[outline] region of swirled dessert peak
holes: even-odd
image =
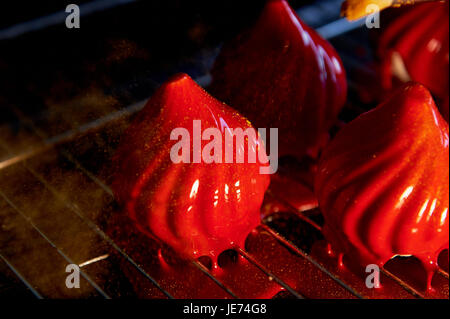
[[[413,255],[419,258],[431,273],[436,264],[438,254],[449,246],[449,127],[438,111],[428,90],[420,84],[408,83],[399,89],[386,101],[373,110],[363,114],[343,128],[336,136],[325,150],[320,160],[318,173],[315,183],[315,188],[319,203],[325,219],[325,234],[332,246],[341,252],[355,255],[365,262],[383,264],[395,255]]]
[[[403,83],[410,80],[418,82],[424,85],[438,98],[437,103],[443,117],[448,121],[449,117],[449,14],[449,1],[440,2],[435,2],[418,4],[403,8],[393,8],[390,13],[394,17],[391,22],[387,21],[378,43],[378,54],[382,62],[382,83],[385,88],[391,89],[396,79]],[[389,16],[383,17],[384,21]]]
[[[140,230],[149,235],[157,238],[170,246],[183,257],[192,258],[209,255],[214,261],[221,252],[234,246],[243,246],[246,236],[260,221],[260,206],[269,183],[269,175],[261,174],[260,168],[266,166],[267,158],[256,131],[252,127],[249,121],[227,105],[213,98],[186,74],[181,74],[172,78],[162,85],[138,115],[124,135],[114,158],[115,172],[113,188],[117,198],[124,206],[129,216],[133,219]],[[237,134],[230,155],[226,135],[236,129],[250,132],[248,136],[244,136],[238,145]],[[240,160],[242,154],[250,155],[249,147],[256,153],[256,161]],[[257,134],[252,136],[251,131]]]
[[[347,85],[344,68],[338,55],[331,45],[303,22],[285,0],[268,0],[255,25],[224,45],[212,71],[213,79],[211,90],[215,96],[231,105],[248,117],[256,127],[275,127],[279,128],[280,144],[280,155],[293,155],[301,158],[305,154],[315,157],[328,140],[328,131],[337,120],[337,116],[346,101]]]

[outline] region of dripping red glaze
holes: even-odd
[[[109,221],[108,233],[120,247],[124,248],[129,256],[143,267],[147,273],[159,283],[161,287],[170,293],[174,298],[189,299],[207,299],[212,298],[216,299],[233,298],[228,293],[201,271],[193,265],[192,261],[181,258],[167,247],[163,246],[152,238],[145,235],[136,228],[129,218],[120,214],[114,214]],[[284,289],[274,281],[268,281],[264,273],[240,257],[236,262],[225,264],[214,270],[214,276],[241,298],[253,299],[258,298],[271,298]],[[165,298],[163,294],[132,265],[122,259],[119,259],[120,268],[130,282],[136,295],[140,298]],[[256,247],[256,251],[266,255],[262,247]],[[291,260],[280,259],[280,263],[286,263]],[[278,256],[269,256],[275,258]]]
[[[217,257],[222,251],[237,246],[243,247],[246,235],[260,223],[260,214],[259,209],[270,180],[269,175],[260,174],[261,163],[225,163],[225,158],[219,163],[206,164],[203,160],[198,163],[172,163],[170,156],[171,147],[179,140],[171,140],[170,136],[173,128],[185,128],[193,139],[193,120],[201,120],[201,128],[219,128],[223,135],[227,128],[241,128],[245,130],[252,127],[248,120],[226,105],[211,96],[199,86],[186,74],[180,74],[169,80],[159,88],[125,133],[113,160],[115,171],[113,190],[119,202],[124,206],[127,213],[141,231],[149,236],[153,236],[171,247],[182,256],[188,258],[197,258],[201,256],[209,256],[216,262]],[[257,149],[264,153],[257,137],[254,142]],[[191,158],[195,155],[191,141],[190,150]],[[201,140],[202,149],[209,141]]]
[[[397,13],[392,21],[385,28],[379,40],[378,53],[382,60],[382,84],[385,89],[390,89],[395,85],[393,78],[404,82],[410,80],[418,82],[426,86],[439,100],[438,106],[444,118],[448,121],[449,117],[449,33],[449,1],[441,3],[430,3],[418,4],[406,10],[402,9],[392,9],[391,14]],[[405,70],[401,69],[403,63]]]
[[[279,155],[293,155],[299,158],[307,154],[315,158],[320,149],[328,140],[328,131],[335,122],[338,114],[345,102],[347,87],[344,68],[338,55],[328,42],[321,38],[317,33],[302,22],[285,0],[273,0],[267,2],[259,19],[252,28],[224,46],[212,70],[213,82],[210,90],[215,96],[231,105],[248,117],[256,127],[266,128],[275,127],[279,129]]]
[[[229,294],[197,268],[190,261],[181,259],[175,254],[167,250],[151,238],[138,231],[128,218],[119,214],[114,214],[109,221],[109,234],[119,246],[124,248],[131,258],[137,262],[166,290],[174,297],[185,299],[232,298]],[[260,225],[252,231],[247,238],[245,247],[247,252],[258,262],[297,291],[301,291],[308,298],[351,298],[355,297],[335,281],[323,274],[321,270],[303,258],[299,258],[265,231]],[[284,289],[276,280],[272,280],[257,267],[242,257],[224,263],[220,256],[219,261],[219,268],[213,270],[214,276],[240,298],[249,299],[263,299],[272,298]],[[137,296],[141,298],[164,298],[161,292],[148,280],[143,280],[142,275],[134,266],[120,258],[120,268],[132,285]],[[298,274],[308,274],[308,276],[302,276]]]
[[[393,93],[389,99],[373,110],[363,114],[343,128],[325,149],[321,157],[315,183],[315,190],[325,221],[324,234],[327,239],[338,252],[355,256],[363,264],[374,263],[382,265],[396,255],[412,255],[420,259],[429,273],[428,285],[431,289],[431,275],[435,271],[438,254],[449,247],[449,222],[448,218],[449,196],[449,127],[438,111],[428,90],[420,84],[408,83]]]

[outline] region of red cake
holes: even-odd
[[[254,26],[223,47],[212,71],[213,81],[211,88],[213,95],[231,105],[250,119],[256,128],[264,128],[275,127],[279,129],[279,155],[293,155],[299,158],[306,154],[315,157],[320,149],[328,140],[328,131],[335,122],[338,114],[345,102],[347,86],[344,68],[338,55],[328,42],[321,38],[317,33],[302,22],[285,0],[272,0],[267,2],[259,19]]]
[[[418,82],[426,86],[437,99],[437,104],[444,118],[448,121],[449,115],[449,1],[442,3],[438,2],[418,4],[409,8],[393,9],[382,17],[382,33],[378,42],[378,54],[382,61],[382,83],[384,88],[389,90],[398,82],[405,82],[411,80]],[[393,18],[389,19],[390,14]]]
[[[429,288],[439,252],[449,247],[449,127],[438,111],[428,90],[419,84],[409,83],[400,88],[386,101],[373,110],[363,114],[345,126],[328,145],[321,157],[315,183],[316,194],[325,219],[324,234],[336,251],[358,257],[363,265],[373,263],[382,265],[395,255],[413,255],[421,260],[430,274],[428,282]]]
[[[117,200],[124,206],[127,213],[141,231],[166,243],[182,256],[189,258],[197,258],[201,256],[210,256],[214,262],[220,253],[235,246],[243,247],[246,235],[260,223],[260,206],[269,183],[269,175],[260,174],[260,168],[267,165],[259,162],[225,163],[225,159],[220,163],[194,162],[193,141],[189,147],[191,159],[188,163],[183,162],[175,163],[171,160],[171,149],[177,141],[170,138],[174,128],[184,128],[194,140],[193,121],[200,120],[202,129],[218,128],[223,136],[226,130],[233,128],[241,128],[245,130],[252,127],[249,121],[228,106],[209,95],[187,75],[181,74],[172,78],[162,85],[139,114],[125,133],[113,161],[115,168],[113,187]],[[250,136],[244,145],[253,142],[265,158],[265,152],[258,138],[250,142]],[[203,150],[208,141],[202,140],[201,145]]]

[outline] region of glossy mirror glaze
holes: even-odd
[[[191,163],[172,163],[170,156],[171,147],[179,140],[170,140],[172,129],[181,127],[188,130],[191,138],[190,152],[193,156],[193,120],[201,120],[202,129],[211,128],[219,128],[223,135],[227,128],[251,128],[250,122],[234,110],[210,96],[186,74],[180,74],[167,81],[148,102],[125,133],[113,161],[116,172],[113,185],[114,192],[119,202],[123,204],[127,213],[140,230],[163,241],[184,257],[195,258],[202,256],[210,256],[215,263],[217,257],[222,251],[237,246],[243,247],[245,239],[250,231],[260,223],[260,206],[269,183],[269,175],[260,175],[260,163],[225,163],[223,158],[223,163],[193,163],[191,155]],[[262,147],[256,139],[257,149]],[[202,147],[210,141],[202,141]]]
[[[328,140],[328,131],[335,122],[338,114],[345,102],[347,87],[344,68],[338,55],[331,45],[301,21],[285,0],[273,0],[268,1],[259,19],[252,28],[224,46],[212,70],[213,80],[211,91],[213,95],[231,105],[251,120],[256,128],[264,128],[275,127],[279,129],[279,155],[293,155],[301,158],[306,154],[315,157],[320,149]]]
[[[321,157],[315,183],[315,190],[325,221],[324,233],[328,240],[336,251],[354,256],[360,259],[363,265],[374,263],[382,265],[395,255],[413,255],[420,259],[429,272],[428,288],[430,287],[431,277],[436,265],[438,254],[449,246],[449,130],[448,125],[438,111],[428,90],[419,84],[409,83],[398,90],[386,101],[373,110],[363,114],[345,126],[328,145]]]
[[[396,12],[400,9],[392,9],[391,13],[396,14],[394,20],[388,23],[382,20],[382,34],[378,43],[378,54],[382,61],[382,83],[385,89],[390,89],[394,86],[393,77],[399,80],[398,71],[399,66],[394,64],[403,64],[410,79],[426,86],[439,100],[438,106],[444,118],[449,121],[449,1],[443,3],[435,2],[431,3],[417,4],[406,10]],[[396,54],[401,58],[401,62],[396,61]]]

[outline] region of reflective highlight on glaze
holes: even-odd
[[[435,269],[438,255],[444,249],[449,248],[449,223],[448,218],[449,196],[449,126],[439,113],[428,90],[419,84],[409,83],[396,91],[388,100],[373,110],[363,114],[343,128],[329,144],[321,157],[315,183],[315,189],[325,220],[324,234],[335,249],[340,252],[353,255],[360,259],[363,264],[374,263],[382,265],[395,255],[413,255],[421,260],[429,273],[428,287],[431,287],[431,277]]]
[[[338,114],[346,99],[347,86],[344,69],[341,60],[331,45],[303,23],[284,0],[268,1],[257,23],[248,31],[224,46],[212,70],[213,80],[211,91],[213,95],[235,107],[253,122],[256,128],[279,127],[279,156],[288,154],[300,157],[306,154],[315,157],[320,149],[328,140],[328,131],[335,122]]]
[[[174,164],[170,158],[170,149],[178,141],[170,139],[171,130],[180,127],[187,129],[193,137],[193,120],[201,120],[203,130],[209,127],[220,128],[223,134],[226,128],[250,128],[251,124],[234,110],[210,96],[187,75],[180,74],[167,81],[153,96],[125,133],[113,161],[116,173],[114,177],[113,188],[117,198],[125,207],[128,214],[140,230],[150,236],[155,236],[167,244],[184,257],[195,258],[202,256],[210,256],[214,263],[221,252],[234,246],[243,246],[247,234],[260,223],[259,209],[269,182],[268,175],[259,175],[260,163],[227,164],[205,163],[184,163]],[[201,141],[202,147],[210,141]],[[261,147],[258,141],[254,141],[257,147]]]
[[[402,62],[411,80],[421,83],[439,98],[438,105],[443,116],[448,122],[449,116],[449,1],[442,3],[432,3],[418,4],[400,14],[394,21],[387,26],[380,39],[378,53],[383,61],[382,80],[384,88],[391,89],[393,85],[392,78],[396,76],[401,79],[403,77],[396,74],[396,56],[400,56]]]

